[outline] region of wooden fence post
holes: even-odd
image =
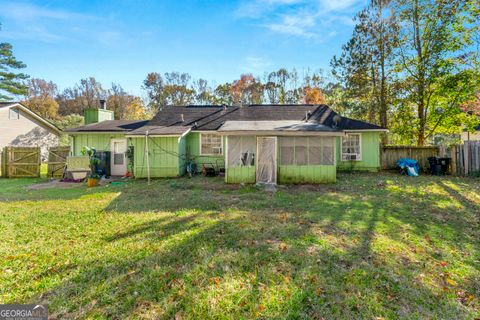
[[[456,150],[456,146],[454,146],[449,149],[449,156],[451,159],[451,174],[453,175],[457,175],[457,165]]]

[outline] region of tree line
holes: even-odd
[[[341,55],[333,58],[331,62],[332,72],[343,88],[341,103],[344,110],[356,116],[379,124],[390,129],[390,142],[397,143],[423,145],[442,135],[455,134],[464,129],[472,130],[478,123],[480,61],[479,57],[480,47],[480,1],[474,0],[372,0],[369,5],[355,16],[356,23],[351,39],[343,46]]]
[[[28,79],[27,75],[18,71],[26,66],[13,56],[11,44],[0,43],[0,100],[11,99],[12,95],[22,98],[27,107],[47,118],[65,122],[65,126],[72,125],[86,107],[98,107],[99,99],[106,99],[109,109],[113,110],[117,119],[140,119],[149,118],[162,107],[168,105],[231,105],[267,103],[272,104],[326,103],[342,115],[368,121],[388,128],[391,132],[383,137],[385,143],[423,145],[464,130],[472,130],[480,121],[480,4],[478,0],[371,0],[369,4],[355,16],[355,26],[350,40],[342,46],[341,54],[332,58],[328,75],[321,70],[300,72],[283,68],[262,75],[242,74],[235,81],[212,85],[205,79],[193,79],[188,73],[174,72],[153,72],[148,74],[142,84],[145,98],[129,94],[118,84],[111,84],[110,88],[105,88],[93,77],[81,80],[72,87],[59,91],[53,82],[41,79]]]

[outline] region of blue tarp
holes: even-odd
[[[397,165],[402,169],[404,169],[409,176],[418,176],[420,168],[418,163],[416,160],[408,158],[402,158],[397,161]]]

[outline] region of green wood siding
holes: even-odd
[[[240,167],[231,167],[226,169],[225,182],[228,183],[255,183],[256,181],[256,168],[253,166],[242,166]]]
[[[87,108],[89,109],[85,109],[84,115],[85,121],[85,125],[93,123],[101,122],[107,120],[114,120],[114,113],[113,111],[94,108]]]
[[[72,135],[71,143],[71,147],[72,153],[75,157],[81,155],[81,151],[84,146],[93,147],[99,151],[110,151],[110,139],[118,139],[125,138],[125,134],[95,134],[84,134]]]
[[[336,167],[333,165],[311,165],[307,166],[278,166],[278,183],[283,184],[291,184],[314,183],[332,183],[336,182]]]
[[[374,171],[378,171],[380,168],[380,132],[361,132],[361,145],[362,161],[341,161],[341,137],[337,138],[337,150],[336,154],[337,164],[337,168],[340,170],[351,170]]]
[[[181,174],[180,163],[179,143],[177,137],[149,137],[149,151],[150,173],[150,177],[176,177]],[[134,173],[137,178],[147,178],[147,160],[145,156],[145,138],[141,138],[132,138],[132,142],[134,147]]]
[[[225,137],[223,139],[223,155],[219,156],[204,156],[200,155],[200,133],[196,132],[190,132],[186,137],[186,145],[187,159],[191,159],[197,166],[197,170],[202,170],[202,163],[211,163],[213,164],[220,163],[224,165],[225,161],[225,148],[226,144]]]

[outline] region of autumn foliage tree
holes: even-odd
[[[262,102],[263,96],[263,85],[251,74],[242,74],[240,79],[234,81],[230,87],[230,91],[233,99],[233,104],[258,104]]]
[[[31,110],[36,113],[48,119],[54,119],[58,118],[58,113],[59,105],[55,99],[57,92],[57,85],[51,81],[47,81],[42,79],[33,78],[28,81],[28,86],[27,93],[24,100],[22,103]]]
[[[321,89],[317,87],[304,87],[303,90],[303,97],[304,101],[303,102],[307,104],[325,104],[326,100],[324,95]]]
[[[107,92],[108,97],[107,100],[107,105],[108,109],[114,111],[115,119],[134,120],[144,119],[147,117],[145,111],[143,104],[143,102],[139,97],[129,94],[118,84],[113,83],[111,87]]]

